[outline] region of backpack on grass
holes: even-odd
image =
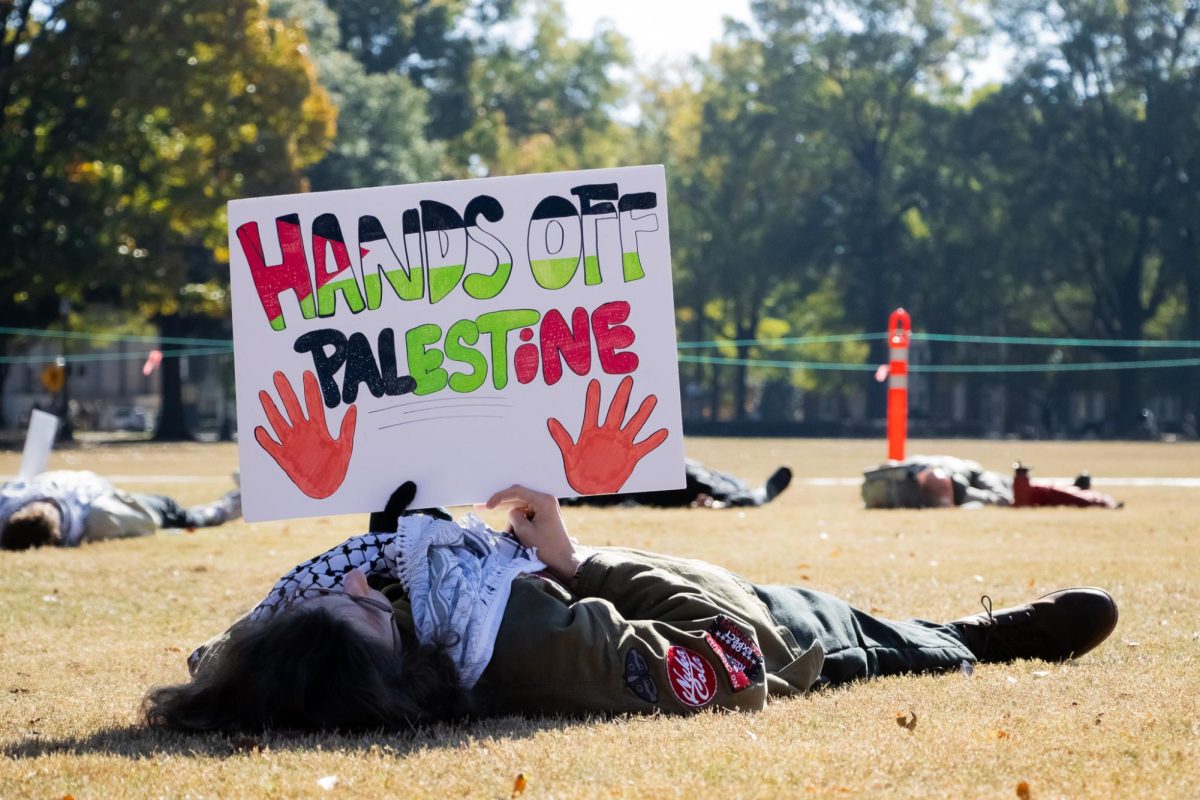
[[[911,465],[894,464],[881,466],[864,472],[864,477],[861,489],[862,497],[866,508],[921,508],[922,504],[916,475],[918,471]]]

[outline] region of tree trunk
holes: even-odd
[[[156,441],[190,441],[195,438],[187,427],[182,396],[182,382],[179,357],[172,357],[172,351],[180,349],[179,345],[163,343],[159,344],[164,356],[161,365],[161,404],[154,439]],[[183,321],[178,315],[164,315],[157,318],[161,338],[180,337],[186,328]]]
[[[4,389],[9,370],[9,364],[0,361],[0,427],[7,427],[8,420],[6,407]],[[7,348],[0,346],[0,356],[4,356],[8,355]]]
[[[720,365],[712,363],[711,368],[712,378],[710,388],[710,421],[714,423],[719,422],[720,418],[721,394]]]
[[[739,363],[735,368],[734,402],[735,406],[735,420],[739,422],[745,421],[747,414],[748,376],[748,366],[744,363]],[[736,330],[736,338],[740,341],[752,338],[757,327],[757,312],[751,312],[751,321],[738,324]],[[736,349],[737,357],[744,362],[751,355],[749,346],[739,344]]]
[[[1195,341],[1200,339],[1200,260],[1184,264],[1186,303],[1186,338]],[[1200,418],[1200,368],[1184,368],[1183,409],[1185,413],[1190,412],[1195,418]]]
[[[1116,371],[1117,391],[1117,435],[1137,436],[1139,430],[1139,412],[1143,408],[1142,371],[1138,369],[1126,369]],[[1118,310],[1121,335],[1126,339],[1137,340],[1142,338],[1146,313],[1141,301],[1141,270],[1132,270],[1120,287]],[[1120,353],[1121,360],[1139,360],[1143,352],[1139,349]]]

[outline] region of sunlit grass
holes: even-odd
[[[61,550],[0,555],[0,797],[278,796],[509,797],[518,772],[529,780],[524,797],[800,796],[1015,797],[1017,783],[1027,781],[1032,797],[1195,797],[1200,790],[1200,584],[1197,579],[1198,489],[1112,488],[1128,505],[1122,512],[989,509],[976,512],[865,512],[853,486],[805,486],[805,477],[851,477],[883,455],[882,442],[707,439],[689,442],[689,454],[759,481],[781,462],[797,470],[797,484],[771,507],[745,511],[568,510],[571,532],[583,541],[650,548],[713,560],[759,581],[802,583],[837,593],[882,615],[946,619],[976,610],[983,592],[1003,606],[1067,585],[1096,584],[1110,588],[1121,606],[1121,620],[1110,642],[1073,664],[980,665],[972,675],[895,677],[772,704],[762,714],[580,721],[506,719],[428,730],[417,735],[258,737],[249,740],[150,733],[136,725],[138,703],[148,686],[184,679],[186,652],[250,607],[287,567],[365,528],[365,516],[247,525]],[[968,455],[998,469],[1020,456],[1047,477],[1087,469],[1097,476],[1200,476],[1200,446],[1101,443],[921,442],[909,449]],[[125,446],[60,452],[51,465],[125,475],[196,475],[203,480],[182,484],[125,482],[126,488],[170,491],[186,502],[210,499],[226,489],[236,456],[233,446]],[[15,472],[18,454],[2,454],[0,475]],[[896,723],[897,713],[917,716],[911,730]],[[339,781],[328,791],[316,782],[329,775]]]

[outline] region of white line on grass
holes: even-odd
[[[1092,477],[1093,486],[1146,487],[1200,488],[1200,477]],[[862,478],[823,477],[802,479],[803,484],[813,486],[857,486],[862,482]],[[1072,483],[1074,477],[1057,477],[1047,479],[1057,483]]]

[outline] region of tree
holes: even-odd
[[[117,6],[95,0],[61,0],[52,3],[24,1],[0,7],[6,19],[2,106],[0,202],[15,211],[11,237],[0,237],[0,286],[29,324],[46,324],[47,298],[119,302],[159,321],[165,336],[179,332],[190,313],[223,301],[227,282],[216,266],[226,259],[225,201],[241,196],[299,191],[304,185],[301,167],[319,158],[334,130],[335,110],[316,80],[303,33],[298,27],[267,19],[263,6],[254,0],[182,0]],[[163,438],[184,435],[176,360],[164,361],[164,411],[157,434]]]
[[[1180,175],[1195,164],[1196,79],[1200,58],[1200,28],[1196,4],[1167,0],[1138,0],[1122,5],[1105,0],[1059,0],[1050,4],[1015,2],[1004,5],[1006,30],[1031,51],[1016,79],[976,110],[1004,130],[987,151],[1001,175],[1014,233],[1020,231],[1023,259],[1038,265],[1040,296],[1063,329],[1072,334],[1139,340],[1168,304],[1174,286],[1195,270],[1194,254],[1173,262],[1163,240],[1169,218],[1181,226]],[[1117,376],[1117,414],[1125,430],[1134,427],[1142,400],[1142,372],[1128,369]]]
[[[818,156],[827,171],[824,186],[809,199],[804,216],[821,220],[832,237],[832,251],[822,254],[836,275],[847,317],[858,330],[880,330],[891,310],[901,304],[915,311],[925,273],[926,226],[921,216],[929,204],[929,179],[938,173],[921,169],[936,160],[945,118],[938,102],[950,104],[957,91],[949,69],[968,53],[980,28],[968,3],[951,0],[837,0],[818,4],[756,2],[753,6],[780,73],[780,107],[793,108],[798,134],[824,143]],[[869,393],[872,416],[882,416],[883,392]],[[884,342],[872,344],[871,361],[885,362]]]
[[[527,45],[503,36],[480,36],[476,41],[477,53],[466,82],[470,92],[466,102],[475,116],[469,128],[448,145],[454,165],[466,174],[495,175],[616,166],[629,151],[630,129],[616,120],[618,107],[628,94],[628,87],[617,78],[617,70],[630,64],[626,41],[610,27],[600,27],[591,39],[573,40],[566,35],[564,11],[560,0],[542,0],[534,5],[527,21],[534,31]]]
[[[496,26],[511,17],[520,0],[326,0],[329,7],[336,15],[339,47],[355,59],[369,75],[393,74],[402,76],[429,97],[429,114],[426,123],[426,136],[432,140],[454,140],[475,124],[475,107],[472,102],[471,73],[489,38],[494,37]]]
[[[382,70],[382,56],[363,49],[357,32],[367,11],[350,2],[332,3],[346,12],[357,12],[359,20],[347,35],[337,14],[323,0],[277,0],[270,5],[271,15],[304,27],[321,84],[328,92],[339,111],[338,132],[327,153],[305,171],[314,191],[421,182],[441,178],[446,173],[444,145],[428,140],[428,92],[399,71]],[[379,45],[388,53],[398,53],[398,41]],[[407,29],[399,17],[388,30]],[[346,47],[340,43],[348,39],[352,46]],[[372,8],[376,13],[383,7],[375,4]]]
[[[916,1],[899,4],[853,0],[827,3],[755,2],[755,26],[729,25],[724,39],[701,69],[699,143],[692,173],[698,190],[683,197],[702,242],[686,257],[685,280],[710,287],[710,297],[700,303],[722,319],[723,335],[738,339],[754,338],[763,320],[790,318],[793,332],[800,328],[805,294],[839,288],[840,323],[852,330],[879,330],[892,308],[923,281],[916,266],[929,245],[921,211],[927,203],[925,182],[942,180],[939,169],[922,169],[943,142],[952,115],[933,100],[947,82],[943,72],[976,28],[957,4]],[[739,418],[747,412],[747,367],[735,367],[732,403]],[[743,345],[733,352],[744,359],[752,350]],[[689,310],[690,321],[704,318]],[[878,346],[875,361],[885,360]]]

